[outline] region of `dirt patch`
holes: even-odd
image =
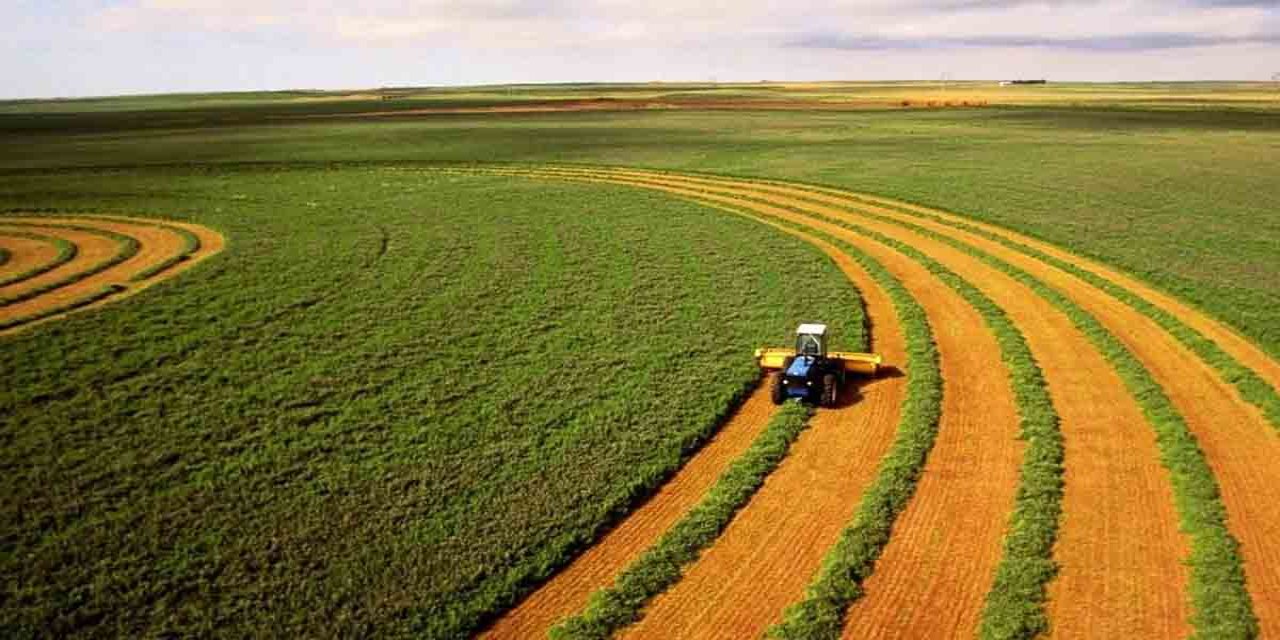
[[[107,237],[62,226],[67,225],[104,230],[130,237],[139,243],[138,252],[131,257],[105,270],[49,291],[34,298],[0,308],[0,321],[39,316],[68,306],[111,285],[123,287],[121,291],[88,305],[76,307],[74,311],[94,308],[130,295],[181,272],[223,248],[224,240],[220,234],[201,226],[183,223],[163,223],[190,231],[200,239],[200,248],[173,267],[140,282],[131,280],[153,266],[182,254],[187,247],[183,236],[150,220],[113,216],[109,217],[22,217],[22,222],[48,226],[22,227],[37,233],[60,237],[75,243],[79,250],[75,259],[45,274],[5,288],[0,294],[9,295],[58,282],[63,279],[85,271],[120,252],[119,243]],[[66,315],[60,313],[14,327],[0,334],[13,333]]]

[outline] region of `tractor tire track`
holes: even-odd
[[[1056,554],[1062,570],[1055,584],[1055,606],[1068,606],[1071,610],[1053,609],[1055,631],[1065,636],[1096,634],[1138,637],[1169,637],[1189,634],[1186,590],[1187,572],[1182,563],[1188,552],[1186,538],[1179,533],[1170,480],[1160,464],[1154,434],[1119,376],[1108,368],[1082,368],[1081,361],[1102,361],[1097,351],[1064,315],[1019,282],[956,249],[885,222],[804,201],[751,191],[750,185],[724,187],[665,176],[617,177],[641,186],[724,202],[727,193],[755,199],[738,205],[751,208],[793,207],[838,219],[845,218],[923,251],[970,281],[1005,310],[1023,332],[1042,369],[1061,420],[1067,459],[1063,522]],[[969,593],[949,593],[948,603],[963,601],[980,610],[986,592],[975,589]],[[808,217],[809,226],[837,234],[848,230]],[[902,607],[874,605],[877,595],[869,590],[865,606],[888,612]],[[965,557],[973,540],[961,547],[941,552],[946,557]],[[925,594],[902,592],[903,604],[925,601]],[[958,585],[978,582],[961,568],[954,581]],[[868,625],[893,628],[895,620],[880,620]],[[931,499],[922,492],[915,497],[916,502]],[[885,558],[877,572],[890,570]],[[998,557],[984,574],[991,575]],[[904,565],[903,573],[916,570]]]

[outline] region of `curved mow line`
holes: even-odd
[[[792,195],[801,194],[813,201],[840,206],[889,211],[924,219],[969,233],[1002,245],[1085,281],[1151,319],[1218,372],[1222,379],[1235,387],[1243,399],[1260,409],[1273,428],[1280,432],[1280,369],[1261,348],[1203,310],[1187,305],[1154,285],[1098,262],[1079,258],[1051,244],[993,224],[970,220],[958,214],[872,195],[846,191],[825,186],[752,178],[728,178],[711,174],[683,174],[671,172],[623,169],[621,173],[656,176],[668,175],[680,178],[714,182],[728,179],[750,184],[765,191]],[[1198,313],[1196,321],[1220,333],[1227,344],[1221,344],[1179,317],[1176,313]],[[1145,288],[1158,302],[1147,299],[1133,288]],[[599,169],[569,166],[564,171],[595,171]]]
[[[82,225],[49,223],[9,222],[13,225],[46,228],[63,228],[108,238],[116,242],[119,248],[115,254],[78,272],[68,275],[61,279],[22,291],[16,295],[0,298],[0,308],[27,301],[98,274],[125,261],[137,254],[140,244],[136,239],[122,234]],[[21,318],[13,318],[0,323],[0,331],[31,321]]]
[[[58,252],[53,259],[48,262],[34,266],[26,270],[0,280],[0,289],[41,275],[59,267],[74,259],[78,253],[78,249],[75,244],[57,237],[19,231],[1,231],[6,235],[13,237],[22,237],[51,243],[56,246]],[[0,219],[0,228],[8,225],[8,220]]]
[[[919,263],[955,291],[976,310],[996,336],[1002,359],[1009,365],[1008,377],[1019,413],[1021,434],[1030,442],[1021,471],[1021,489],[1015,501],[1004,564],[998,570],[992,593],[1003,593],[1005,589],[1015,589],[1032,602],[1002,600],[993,610],[1018,628],[1029,633],[1048,627],[1042,607],[1045,585],[1054,572],[1050,554],[1056,531],[1062,487],[1062,443],[1056,415],[1039,371],[1021,334],[991,300],[938,262],[907,246],[875,233],[859,230]],[[915,487],[909,470],[923,467],[924,457],[914,461],[887,463],[882,469],[900,469],[900,474],[884,473],[866,495],[857,516],[825,560],[823,569],[804,600],[788,609],[785,622],[771,630],[774,636],[803,638],[839,635],[847,607],[861,595],[861,582],[872,573],[875,561],[888,541],[889,529],[911,495],[909,491],[898,494],[896,500],[884,497],[886,487]],[[1017,563],[1020,569],[1039,564],[1036,571],[1012,571],[1009,563]],[[837,239],[847,252],[858,250]]]
[[[1019,234],[989,224],[966,221],[956,214],[917,205],[895,202],[886,198],[809,186],[796,187],[767,180],[759,184],[775,186],[782,190],[833,195],[836,203],[821,197],[819,201],[840,205],[851,206],[851,201],[927,220],[963,231],[991,241],[1028,256],[1089,283],[1151,319],[1218,372],[1224,380],[1236,387],[1242,398],[1260,409],[1273,428],[1280,432],[1280,394],[1277,390],[1277,379],[1266,380],[1263,373],[1245,364],[1221,345],[1175,315],[1172,311],[1143,297],[1133,290],[1098,273],[1111,271],[1107,266],[1077,259],[1091,268],[1086,268],[1033,246],[1029,242],[1050,246],[1045,242],[1023,237]],[[1257,353],[1251,354],[1254,359],[1269,357],[1261,348],[1201,310],[1188,306],[1187,308],[1204,316],[1204,321],[1243,342]],[[1117,272],[1117,279],[1137,281],[1134,277]],[[1150,285],[1158,295],[1169,296]],[[1068,255],[1060,249],[1054,248],[1057,252]]]
[[[189,230],[179,226],[158,221],[119,215],[93,214],[89,215],[78,215],[77,218],[84,219],[141,224],[169,231],[183,239],[183,245],[180,252],[165,260],[149,267],[139,272],[130,278],[130,282],[140,282],[156,276],[190,258],[201,250],[202,244],[198,236]]]
[[[71,224],[59,224],[42,215],[43,222],[20,222],[22,226],[62,227],[95,234],[125,239],[125,250],[91,267],[89,271],[76,273],[58,282],[58,286],[42,292],[48,293],[103,274],[136,256],[140,248],[140,242],[127,235],[74,223],[78,221],[104,220],[163,229],[183,239],[182,249],[178,255],[142,270],[129,281],[140,283],[132,287],[118,282],[111,282],[62,304],[38,310],[23,316],[0,320],[0,336],[14,333],[73,312],[91,308],[133,295],[171,277],[220,252],[225,245],[225,237],[213,230],[196,224],[162,221],[124,216],[75,214],[61,216]]]
[[[807,600],[800,616],[819,625],[791,626],[791,633],[805,638],[815,633],[839,635],[841,612],[848,603],[837,595],[858,589],[857,584],[867,575],[889,538],[893,524],[910,499],[936,437],[942,402],[942,385],[937,350],[927,315],[903,285],[877,261],[857,248],[820,230],[806,228],[803,232],[839,246],[846,255],[855,259],[890,296],[906,335],[911,375],[907,382],[907,392],[894,443],[877,468],[875,479],[865,490],[853,523],[840,535],[834,554],[829,554],[820,573],[821,577],[816,587],[819,594]],[[778,219],[768,224],[799,229],[803,225]],[[708,204],[714,207],[742,213],[724,205]],[[542,176],[565,180],[575,180],[564,176]],[[693,196],[683,197],[706,204]],[[588,178],[584,181],[603,182]]]
[[[1249,594],[1244,588],[1243,565],[1236,540],[1225,526],[1226,514],[1219,495],[1217,482],[1185,421],[1137,357],[1093,316],[1067,297],[1024,271],[961,242],[918,227],[917,232],[947,243],[1018,279],[1065,313],[1113,365],[1139,403],[1156,433],[1163,464],[1173,477],[1177,506],[1184,526],[1193,538],[1191,591],[1196,608],[1193,623],[1202,633],[1246,636],[1257,633],[1257,623]],[[886,220],[893,224],[908,228],[915,226],[902,221]],[[879,216],[863,211],[864,215]]]

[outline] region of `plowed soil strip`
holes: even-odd
[[[1023,332],[1041,366],[1062,420],[1067,463],[1063,521],[1056,554],[1062,570],[1054,585],[1054,632],[1065,636],[1172,637],[1189,634],[1186,589],[1188,574],[1181,562],[1188,554],[1187,540],[1179,533],[1169,476],[1160,465],[1154,435],[1121,378],[1105,365],[1094,347],[1066,316],[1019,282],[956,249],[888,223],[807,202],[748,192],[749,187],[734,187],[725,193],[741,193],[837,218],[842,217],[917,248],[968,279],[1003,308]],[[657,175],[643,186],[695,196],[709,186]],[[823,228],[825,223],[814,221],[813,228]]]
[[[58,257],[58,248],[54,241],[16,235],[5,235],[6,230],[0,227],[0,246],[11,252],[8,261],[0,266],[0,282],[32,268],[40,268],[53,262]]]
[[[220,234],[199,225],[165,222],[164,224],[185,229],[197,235],[202,245],[190,258],[141,283],[130,283],[131,278],[157,264],[185,252],[186,242],[182,235],[156,225],[148,220],[117,217],[111,219],[66,217],[21,217],[23,223],[48,226],[26,227],[35,231],[75,241],[81,250],[75,259],[59,268],[0,292],[4,294],[19,293],[27,287],[41,286],[82,272],[111,257],[118,244],[101,236],[69,228],[65,225],[96,228],[130,237],[139,242],[139,249],[133,256],[107,269],[30,299],[0,308],[0,323],[34,319],[0,333],[12,333],[59,316],[64,311],[92,308],[134,293],[168,277],[175,275],[222,249],[224,241]],[[120,293],[97,297],[110,286],[123,287]],[[93,300],[92,304],[82,304],[86,300]]]
[[[695,504],[731,462],[743,453],[768,422],[775,409],[770,401],[767,385],[760,385],[710,441],[694,456],[651,498],[599,541],[498,620],[479,637],[513,639],[542,638],[556,622],[581,610],[592,592],[608,585],[619,571],[638,557]]]

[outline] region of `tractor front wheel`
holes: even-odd
[[[772,402],[776,405],[782,405],[786,398],[785,389],[785,380],[783,371],[779,371],[772,374],[771,385],[771,396]]]
[[[838,395],[838,386],[836,376],[829,373],[823,376],[823,383],[821,405],[825,407],[835,407]]]

